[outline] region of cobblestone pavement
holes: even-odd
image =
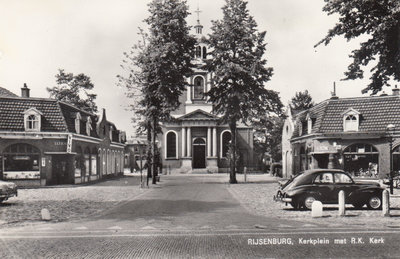
[[[79,192],[84,195],[88,206],[94,201],[105,202],[102,209],[93,214],[83,214],[79,217],[73,217],[63,222],[45,222],[37,224],[0,228],[0,258],[262,258],[269,257],[290,258],[333,257],[398,257],[399,230],[393,223],[391,228],[368,228],[359,224],[348,225],[350,221],[364,222],[369,220],[366,213],[376,213],[368,211],[349,211],[349,213],[361,213],[351,217],[339,218],[331,214],[319,220],[312,220],[308,212],[285,209],[272,201],[270,194],[275,193],[277,185],[276,179],[267,175],[247,175],[249,183],[227,184],[228,175],[178,175],[176,176],[161,176],[161,182],[142,194],[135,184],[135,178],[124,178],[94,185],[69,188],[73,194],[66,195],[73,201],[82,197],[71,190],[82,188]],[[58,198],[54,195],[49,202],[57,202]],[[243,175],[238,175],[239,182],[243,182]],[[41,190],[55,190],[64,188],[54,188]],[[95,194],[104,191],[104,196]],[[334,209],[324,213],[334,213]],[[97,190],[91,193],[90,188]],[[132,191],[133,195],[125,193]],[[354,238],[357,242],[351,243]]]
[[[14,197],[5,202],[0,204],[0,227],[21,226],[28,225],[41,221],[41,209],[48,209],[52,218],[50,222],[59,222],[75,220],[97,215],[106,209],[112,208],[121,202],[127,201],[140,194],[147,191],[147,189],[140,189],[140,176],[130,176],[109,180],[91,185],[52,187],[32,189],[20,189],[18,192],[18,197]]]
[[[390,199],[391,213],[391,217],[383,217],[381,211],[368,210],[365,206],[362,210],[356,210],[350,205],[346,205],[347,210],[345,218],[338,216],[338,205],[324,205],[323,218],[311,218],[311,211],[296,211],[289,205],[286,206],[285,203],[275,202],[271,199],[278,189],[277,179],[268,175],[249,175],[248,183],[244,183],[243,175],[238,175],[239,184],[229,185],[228,189],[232,194],[251,214],[263,216],[296,220],[304,222],[319,224],[335,227],[356,227],[379,228],[383,227],[400,228],[400,203],[399,190],[395,189],[395,195]]]

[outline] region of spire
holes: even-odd
[[[202,30],[203,26],[200,23],[200,12],[203,12],[201,11],[200,11],[199,6],[198,6],[196,11],[195,11],[197,14],[197,23],[194,27],[196,31],[196,34],[202,34]]]

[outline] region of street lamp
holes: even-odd
[[[390,190],[390,194],[393,194],[393,157],[392,159],[393,153],[393,143],[394,139],[393,138],[395,129],[395,125],[393,124],[389,124],[388,126],[387,124],[386,130],[388,134],[389,147],[390,155],[390,165],[389,178]]]

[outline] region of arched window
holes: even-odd
[[[377,149],[373,146],[369,144],[359,143],[361,144],[354,144],[349,146],[345,149],[343,153],[344,159],[344,170],[356,176],[376,176],[378,171],[379,161],[379,153]]]
[[[177,137],[175,132],[171,131],[167,133],[166,138],[166,158],[177,158]]]
[[[356,116],[351,114],[351,115],[346,116],[344,123],[344,131],[358,131],[358,120]]]
[[[207,49],[204,45],[203,48],[203,54],[202,52],[203,56],[202,58],[205,59],[207,58]]]
[[[194,80],[193,93],[193,99],[196,100],[200,100],[204,98],[204,79],[200,76],[196,76]]]
[[[31,145],[23,143],[18,143],[7,147],[4,151],[4,166],[3,179],[40,179],[40,169],[39,165],[40,157],[40,153],[39,149]]]
[[[195,57],[197,58],[201,58],[201,48],[202,47],[198,46],[195,48]]]
[[[231,139],[231,133],[229,131],[225,131],[222,133],[221,140],[221,157],[227,157],[228,149],[229,151],[229,146]]]

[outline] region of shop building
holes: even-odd
[[[355,176],[374,177],[382,178],[389,174],[390,168],[390,154],[392,153],[394,171],[400,171],[400,101],[399,90],[396,86],[391,95],[383,94],[379,96],[348,98],[339,98],[335,96],[316,105],[312,108],[294,115],[288,109],[288,116],[283,127],[282,138],[282,151],[283,177],[289,177],[307,169],[322,168],[337,168],[345,170]]]
[[[29,88],[25,85],[22,89],[21,98],[14,95],[0,95],[0,179],[13,181],[20,186],[40,186],[66,184],[76,184],[94,181],[110,176],[116,175],[123,172],[124,146],[125,133],[117,129],[115,125],[107,120],[104,108],[101,117],[79,109],[69,104],[52,99],[38,98],[32,98],[29,94]]]
[[[176,119],[171,122],[164,122],[162,125],[162,133],[158,136],[163,169],[169,172],[189,173],[194,172],[206,172],[211,173],[226,172],[229,167],[228,152],[229,144],[231,140],[231,133],[227,124],[220,124],[219,117],[211,113],[212,106],[205,94],[213,87],[212,82],[212,74],[202,68],[205,64],[205,60],[210,57],[207,44],[202,32],[203,27],[198,20],[198,24],[194,26],[197,43],[195,50],[195,55],[192,62],[195,66],[193,75],[187,77],[188,86],[180,97],[180,107],[171,114]],[[237,127],[237,143],[239,150],[239,170],[245,166],[249,168],[255,167],[254,163],[253,140],[253,129],[240,123]]]

